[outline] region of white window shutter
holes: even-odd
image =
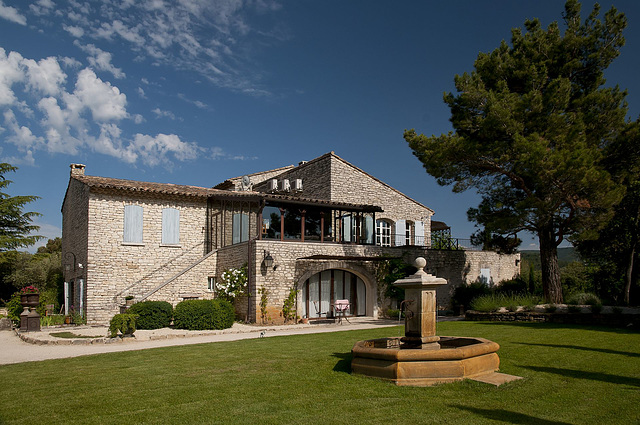
[[[364,231],[365,243],[370,244],[374,244],[374,228],[375,230],[374,224],[373,217],[368,215],[366,216],[365,217],[365,227]]]
[[[179,210],[172,208],[166,208],[162,210],[162,244],[179,244],[179,222],[180,214]]]
[[[425,241],[424,229],[425,229],[424,223],[421,221],[416,221],[414,224],[414,244],[420,246],[426,246]]]
[[[248,241],[249,237],[249,215],[247,214],[241,214],[241,242]]]
[[[232,223],[232,243],[235,244],[240,242],[241,240],[241,214],[237,213],[236,212],[233,216]]]
[[[133,243],[143,243],[143,207],[136,205],[126,205],[124,209],[124,242]]]
[[[346,242],[351,242],[352,224],[352,217],[349,215],[342,217],[343,231],[343,241]]]
[[[406,220],[398,220],[395,224],[395,246],[402,246],[406,245]]]

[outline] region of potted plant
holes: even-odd
[[[130,306],[134,304],[134,297],[133,295],[129,295],[125,297],[125,300],[126,306]]]
[[[30,286],[23,287],[20,292],[21,303],[23,307],[37,307],[39,303],[39,292],[37,288],[32,285],[28,285]]]

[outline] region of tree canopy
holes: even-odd
[[[35,243],[43,237],[31,234],[38,230],[39,226],[32,224],[32,219],[41,214],[34,212],[23,212],[25,205],[37,199],[37,196],[10,196],[3,191],[13,182],[4,176],[9,172],[14,172],[18,168],[6,163],[0,163],[0,251],[13,250],[22,247],[27,247]]]
[[[481,205],[468,211],[468,216],[481,227],[482,239],[503,237],[505,245],[521,231],[534,232],[539,238],[544,292],[548,302],[562,302],[559,270],[557,263],[557,246],[566,238],[585,239],[593,238],[610,217],[612,207],[620,201],[624,191],[603,164],[606,147],[615,141],[625,124],[627,94],[617,86],[605,87],[604,71],[618,55],[624,41],[622,33],[627,24],[625,16],[612,7],[600,20],[598,4],[584,22],[580,15],[580,4],[574,0],[568,0],[563,15],[565,27],[564,34],[556,21],[544,29],[538,19],[526,20],[524,33],[520,28],[512,29],[510,45],[504,41],[492,53],[480,53],[474,64],[475,71],[454,76],[457,94],[445,93],[444,100],[451,110],[451,122],[455,131],[440,135],[425,136],[406,129],[404,137],[429,174],[433,175],[441,185],[452,185],[455,193],[474,187],[482,196]]]

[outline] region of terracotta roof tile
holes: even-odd
[[[202,198],[214,197],[225,198],[240,198],[256,200],[268,200],[285,203],[294,204],[315,205],[369,212],[382,211],[380,207],[369,205],[363,205],[340,202],[334,202],[312,199],[250,191],[232,191],[194,186],[147,182],[83,175],[75,175],[70,178],[80,181],[93,189],[122,191],[168,195],[197,197]]]

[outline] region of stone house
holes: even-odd
[[[269,316],[273,322],[282,321],[281,312],[284,301],[292,290],[297,290],[296,308],[298,317],[312,319],[330,317],[335,299],[349,299],[351,315],[377,317],[383,301],[379,293],[376,272],[379,264],[387,258],[401,258],[408,263],[418,256],[427,257],[429,271],[449,280],[450,284],[438,294],[441,305],[446,306],[455,286],[482,279],[496,283],[519,274],[519,256],[468,250],[430,250],[433,211],[332,153],[300,164],[229,179],[212,188],[133,181],[85,175],[85,165],[72,164],[69,185],[62,205],[63,225],[62,255],[65,284],[65,309],[75,308],[85,314],[89,323],[107,323],[132,296],[134,300],[166,300],[174,305],[184,299],[215,298],[216,284],[223,271],[247,264],[249,296],[235,302],[240,317],[250,321],[260,320],[260,290],[266,290]]]

